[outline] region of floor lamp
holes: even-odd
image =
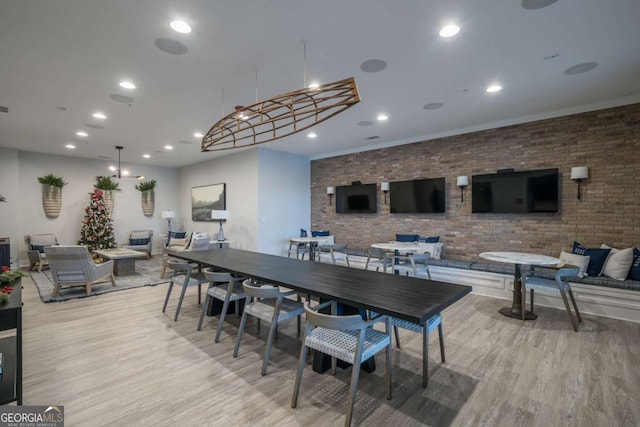
[[[214,221],[215,220],[219,221],[219,224],[218,241],[224,241],[225,239],[224,233],[223,230],[223,222],[229,219],[230,214],[229,211],[225,210],[212,210],[211,217]]]
[[[161,212],[161,216],[163,219],[167,219],[168,223],[168,233],[172,232],[171,231],[171,220],[176,217],[176,215],[175,211],[167,210]]]

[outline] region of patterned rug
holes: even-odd
[[[136,274],[121,276],[116,276],[116,287],[112,286],[110,281],[92,285],[92,292],[91,296],[117,291],[147,286],[156,286],[156,285],[169,282],[169,274],[165,274],[166,279],[160,279],[159,277],[162,265],[161,257],[148,260],[146,259],[136,260],[135,265]],[[50,270],[46,269],[41,272],[31,271],[29,273],[37,288],[41,299],[44,303],[51,302],[65,301],[71,299],[87,297],[85,287],[63,287],[60,289],[59,296],[55,298],[51,298],[51,294],[54,286]]]

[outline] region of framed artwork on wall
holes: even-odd
[[[191,193],[192,213],[192,221],[214,221],[211,217],[211,210],[226,210],[226,183],[221,183],[206,186],[192,187]]]

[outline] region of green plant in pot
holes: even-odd
[[[96,184],[94,184],[94,187],[103,191],[103,196],[108,213],[112,215],[115,206],[115,200],[114,191],[120,191],[119,183],[108,176],[100,176],[96,178]]]
[[[39,183],[42,184],[42,195],[43,207],[45,214],[48,218],[55,218],[59,216],[62,204],[62,188],[67,184],[62,178],[49,173],[48,175],[42,176],[37,178]]]
[[[155,198],[154,189],[156,185],[156,180],[150,180],[141,182],[135,186],[136,190],[141,191],[141,203],[143,214],[148,217],[153,216],[155,205]]]

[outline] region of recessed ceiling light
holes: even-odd
[[[70,144],[66,144],[65,147],[68,149],[74,149],[77,147],[73,144],[69,143]]]
[[[388,120],[388,116],[385,114],[380,114],[377,116],[377,120],[380,121],[384,121]]]
[[[320,83],[315,81],[313,82],[311,82],[308,87],[310,89],[318,89],[320,85]]]
[[[486,88],[486,92],[490,93],[494,93],[500,91],[502,88],[503,87],[497,84],[492,84]]]
[[[88,135],[89,134],[83,131],[77,131],[76,134],[77,136],[82,137],[87,137]]]
[[[137,87],[132,82],[128,81],[122,81],[118,84],[123,88],[128,89],[134,89]]]
[[[150,154],[143,154],[143,158],[146,158],[147,159],[151,157]]]
[[[116,167],[112,165],[110,165],[109,168],[110,171],[116,171]]]
[[[307,136],[309,137],[307,138],[314,139],[317,137],[317,134],[313,132],[310,132]]]
[[[122,170],[121,172],[123,176],[127,176],[129,175],[129,171],[127,170]]]
[[[198,132],[194,133],[194,137],[199,138],[201,138],[205,135],[201,134],[203,133]]]
[[[456,25],[452,24],[444,26],[440,29],[439,35],[444,38],[448,38],[456,35],[460,31],[460,27]]]
[[[168,144],[164,146],[164,149],[167,150],[173,150],[173,146],[172,146]]]
[[[103,120],[107,118],[107,116],[101,112],[96,112],[97,113],[93,113],[92,117],[93,115],[94,118]]]
[[[186,22],[179,20],[175,20],[170,23],[170,27],[176,32],[186,34],[191,32],[191,28]]]

